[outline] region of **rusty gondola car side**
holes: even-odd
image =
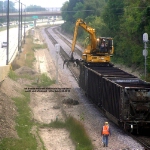
[[[120,125],[125,129],[137,128],[142,127],[150,127],[150,83],[148,83],[131,74],[128,73],[116,67],[105,66],[98,66],[96,67],[88,66],[82,63],[80,67],[79,86],[92,101],[96,106],[100,107],[107,116],[109,118],[114,122],[119,125]]]

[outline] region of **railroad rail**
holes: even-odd
[[[79,70],[76,66],[75,68],[73,64],[69,64],[68,68],[71,72],[76,81],[79,82]],[[61,56],[63,60],[70,59],[70,58],[63,48],[60,46],[60,56]],[[45,28],[45,31],[49,38],[53,44],[53,45],[58,44],[58,43],[54,37],[48,32],[48,28]],[[58,36],[62,39],[64,40],[62,41],[65,41],[68,45],[69,43],[69,42],[59,34]],[[55,29],[54,32],[56,33]]]
[[[129,133],[131,132],[125,132],[129,135],[134,139],[140,143],[144,148],[146,150],[150,150],[150,135],[136,135]],[[78,83],[79,83],[79,68],[73,67],[73,65],[69,65],[68,68],[71,72]],[[68,55],[62,47],[60,45],[60,54],[63,60],[68,59],[69,59],[69,56]],[[71,50],[71,43],[67,40],[60,34],[55,30],[57,29],[53,29],[53,30],[59,37],[60,38],[66,43],[67,43],[67,44],[70,48]],[[48,28],[45,28],[45,31],[51,41],[54,45],[58,43],[48,31]],[[78,54],[80,57],[82,54],[82,53],[77,47],[75,50]],[[128,76],[129,75],[125,73],[124,76]],[[130,77],[132,76],[134,79],[134,77],[135,76],[130,75]],[[110,75],[111,77],[111,73],[110,71]],[[104,72],[105,74],[105,69]],[[117,77],[117,74],[116,75]],[[133,86],[134,88],[134,85]]]

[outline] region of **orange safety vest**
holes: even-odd
[[[109,126],[108,125],[104,125],[103,127],[102,134],[105,135],[109,135]]]

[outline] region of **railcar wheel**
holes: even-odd
[[[130,125],[125,122],[120,122],[118,123],[121,128],[125,131],[130,132],[131,127],[130,126]]]

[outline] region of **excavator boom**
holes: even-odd
[[[72,44],[72,48],[71,49],[73,53],[75,49],[76,40],[77,38],[78,30],[79,26],[83,28],[84,30],[90,34],[91,44],[91,49],[92,49],[96,48],[97,42],[96,43],[95,29],[91,28],[93,27],[87,26],[87,25],[82,19],[78,19],[76,22],[75,29],[74,30],[74,34]]]

